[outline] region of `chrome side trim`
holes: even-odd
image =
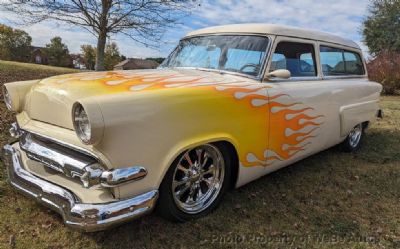
[[[341,75],[331,76],[333,75],[325,76],[323,75],[322,79],[325,80],[329,80],[346,79],[357,79],[364,78],[368,79],[368,76],[364,74],[362,75]]]
[[[158,190],[153,190],[132,198],[108,203],[82,203],[72,192],[38,177],[25,170],[21,158],[20,151],[10,145],[6,145],[3,150],[3,160],[8,173],[8,182],[21,193],[34,199],[40,203],[58,212],[63,218],[66,225],[75,228],[90,232],[102,230],[125,222],[139,217],[149,212],[154,208],[158,195]]]

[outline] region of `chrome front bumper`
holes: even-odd
[[[140,195],[133,198],[113,202],[97,204],[81,203],[78,197],[68,190],[40,178],[25,170],[21,158],[20,151],[16,149],[11,145],[6,145],[3,150],[3,159],[8,175],[8,180],[12,186],[22,193],[37,200],[40,203],[52,209],[62,215],[66,225],[89,232],[103,230],[116,225],[139,217],[151,211],[155,205],[158,195],[158,191],[154,190]]]

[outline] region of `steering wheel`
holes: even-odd
[[[245,69],[249,67],[253,67],[254,69],[253,73],[254,72],[255,72],[259,70],[260,66],[260,65],[252,63],[248,63],[244,65],[239,69],[240,72],[245,73],[244,70]]]

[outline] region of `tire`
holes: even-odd
[[[346,152],[353,152],[358,150],[361,146],[364,135],[364,128],[362,122],[354,127],[353,128],[348,135],[345,140],[342,144],[342,149]]]
[[[202,217],[213,211],[220,203],[224,195],[230,186],[230,179],[232,175],[232,159],[227,148],[218,144],[204,144],[188,150],[184,152],[176,158],[168,170],[160,186],[159,192],[160,194],[156,210],[159,215],[168,220],[182,222],[188,221]]]

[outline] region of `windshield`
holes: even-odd
[[[208,36],[194,37],[181,40],[178,46],[174,51],[162,65],[162,67],[188,67],[221,70],[244,74],[257,77],[260,74],[268,44],[268,38],[264,37],[247,35],[212,35]]]

